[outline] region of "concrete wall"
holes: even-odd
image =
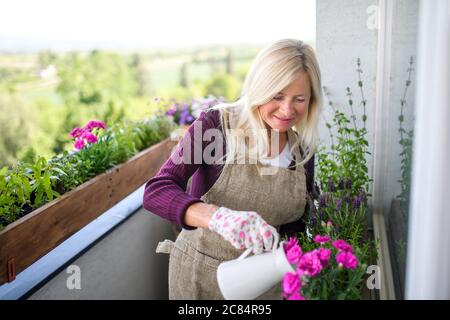
[[[150,213],[144,209],[141,209],[133,215],[71,264],[79,266],[81,273],[81,289],[68,289],[66,283],[69,276],[66,269],[52,279],[29,298],[34,300],[45,299],[167,299],[168,295],[167,288],[167,279],[168,255],[155,253],[157,242],[167,238],[173,238],[173,234],[171,224],[157,216]]]
[[[367,22],[371,16],[365,11],[371,6],[376,5],[378,1],[370,0],[355,1],[351,0],[336,1],[330,0],[317,0],[316,25],[316,47],[317,55],[321,69],[323,86],[327,88],[334,106],[350,115],[346,88],[349,87],[353,93],[354,111],[358,118],[361,119],[362,109],[359,105],[360,100],[360,94],[357,82],[356,63],[358,56],[361,60],[361,67],[364,71],[362,80],[364,85],[365,97],[367,101],[367,108],[368,117],[367,126],[371,133],[375,102],[376,61],[377,51],[377,30],[367,28]],[[329,132],[325,125],[325,121],[332,121],[333,111],[328,105],[328,101],[326,98],[324,102],[323,118],[319,126],[322,142],[330,145]],[[369,136],[369,144],[372,145],[373,137]],[[363,122],[358,121],[358,126]]]
[[[383,58],[390,67],[387,71],[387,75],[377,75],[378,64],[382,62],[377,55],[379,42],[383,41],[377,23],[377,14],[381,14],[379,0],[363,0],[359,1],[347,0],[340,1],[330,0],[317,0],[317,30],[316,49],[323,76],[323,85],[328,89],[332,102],[342,111],[350,115],[346,87],[350,87],[353,93],[353,99],[356,104],[354,110],[358,117],[358,126],[362,125],[360,117],[362,110],[358,105],[360,99],[356,69],[356,59],[361,57],[362,78],[367,105],[368,124],[367,122],[369,149],[373,156],[368,156],[369,174],[378,184],[376,199],[373,207],[382,210],[390,237],[389,249],[391,256],[393,273],[397,298],[401,298],[404,287],[405,252],[407,220],[403,213],[389,216],[391,203],[401,192],[401,186],[398,180],[401,178],[401,151],[399,128],[399,118],[407,77],[410,57],[416,58],[419,8],[419,0],[392,0],[392,29],[390,33],[391,41]],[[414,105],[415,73],[412,72],[412,83],[405,97],[407,104],[404,110],[404,119],[403,128],[408,131],[414,127]],[[325,119],[331,120],[333,112],[325,99],[324,114],[320,127],[322,143],[330,145],[329,132],[325,125]],[[383,112],[376,110],[376,89],[378,76],[386,78],[387,86],[383,93],[386,102],[382,105]],[[377,162],[378,173],[374,176],[374,158]],[[376,140],[381,142],[378,149],[374,149]],[[376,120],[381,130],[374,131]]]
[[[400,193],[400,186],[397,181],[400,177],[400,150],[398,130],[399,126],[398,119],[400,112],[400,102],[406,80],[409,57],[415,56],[417,35],[418,0],[399,0],[393,1],[393,18],[391,56],[390,87],[388,113],[381,116],[388,124],[387,132],[375,132],[374,128],[376,96],[377,64],[377,51],[379,36],[376,22],[379,6],[378,0],[363,0],[359,1],[347,0],[338,1],[332,0],[317,0],[317,10],[316,15],[317,27],[316,50],[322,73],[323,84],[328,90],[334,105],[347,114],[351,114],[345,89],[349,87],[353,93],[354,111],[358,119],[357,126],[362,126],[361,116],[363,111],[359,104],[361,97],[357,83],[356,62],[357,58],[361,58],[362,77],[364,92],[367,103],[366,110],[368,118],[367,122],[369,150],[373,153],[375,135],[387,135],[389,143],[383,146],[376,156],[386,155],[388,164],[386,173],[387,181],[384,190],[386,202],[384,212],[388,212],[391,198]],[[331,120],[333,113],[325,98],[323,117],[320,125],[321,139],[326,145],[330,143],[329,132],[325,125],[325,119]],[[412,86],[407,97],[409,106],[405,109],[406,128],[412,128],[414,98]],[[372,156],[368,156],[369,173],[372,177],[373,165]]]

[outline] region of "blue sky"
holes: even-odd
[[[175,0],[147,1],[135,0],[0,0],[0,47],[8,41],[13,44],[22,40],[31,43],[42,41],[46,43],[107,43],[125,46],[144,47],[172,47],[218,43],[267,43],[280,38],[293,37],[309,41],[315,37],[315,0],[223,0],[193,0],[187,1]]]

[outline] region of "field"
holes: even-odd
[[[141,120],[151,115],[154,110],[151,102],[154,97],[172,98],[180,102],[189,102],[196,98],[201,98],[211,94],[224,97],[228,100],[236,99],[239,95],[242,83],[250,64],[260,47],[239,45],[239,46],[215,46],[169,50],[157,50],[145,52],[110,52],[102,51],[80,52],[53,52],[47,51],[22,54],[0,54],[0,167],[7,165],[11,166],[19,160],[30,160],[37,155],[50,157],[73,145],[68,133],[74,126],[81,126],[87,121],[93,119],[115,121],[120,119]]]

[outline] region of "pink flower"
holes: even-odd
[[[300,294],[300,293],[297,292],[287,297],[287,300],[306,300],[305,297]]]
[[[92,120],[88,122],[84,128],[86,130],[90,131],[95,128],[99,128],[106,129],[106,127],[105,123],[101,121]]]
[[[288,242],[284,244],[284,250],[286,254],[286,256],[290,264],[294,264],[298,263],[302,255],[302,251],[300,246],[299,246],[297,238],[294,237],[290,237]]]
[[[302,251],[299,245],[296,245],[292,247],[286,252],[286,256],[289,262],[293,265],[298,263],[302,255]]]
[[[74,144],[75,149],[79,150],[84,148],[85,144],[83,139],[79,139],[77,138]]]
[[[298,264],[298,268],[303,272],[303,274],[313,277],[320,273],[322,269],[322,264],[317,254],[317,251],[312,251],[303,255],[300,260]]]
[[[327,235],[323,236],[322,236],[318,234],[314,238],[314,242],[318,243],[322,245],[322,244],[330,241],[331,240],[330,236]]]
[[[285,296],[286,297],[293,294],[298,292],[301,286],[301,283],[299,277],[297,273],[287,272],[284,277],[282,284],[283,292]]]
[[[82,139],[86,139],[88,143],[96,143],[98,140],[97,136],[88,131],[84,131],[81,136]]]
[[[298,239],[294,237],[290,237],[287,243],[284,244],[284,249],[286,253],[290,248],[291,248],[296,245],[298,246],[299,245],[298,243]]]
[[[330,249],[320,248],[315,250],[318,257],[321,263],[322,267],[323,268],[325,268],[327,266],[331,256],[331,251]]]
[[[358,260],[355,255],[354,255],[350,252],[340,251],[336,256],[336,260],[340,267],[342,267],[342,266],[348,269],[354,269],[357,267],[358,261]]]
[[[352,246],[345,241],[340,239],[333,242],[333,246],[340,251],[348,252],[352,253],[353,251]]]
[[[73,138],[77,138],[85,131],[82,128],[76,127],[70,132],[70,136]]]

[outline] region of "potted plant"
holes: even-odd
[[[155,174],[164,161],[168,158],[176,142],[167,138],[174,127],[174,123],[162,115],[138,122],[122,122],[107,128],[103,122],[91,121],[82,128],[75,128],[71,133],[76,149],[71,152],[66,151],[50,160],[40,157],[33,163],[19,163],[11,169],[6,167],[0,170],[0,284],[14,280],[15,276],[49,251],[142,185]]]
[[[339,178],[338,187],[334,186],[334,182],[330,179],[329,184],[330,191],[321,194],[318,201],[314,200],[312,196],[308,196],[308,213],[306,221],[306,233],[299,234],[297,238],[290,238],[285,248],[288,259],[296,269],[295,274],[286,274],[283,284],[284,299],[298,299],[367,299],[371,297],[366,287],[367,267],[376,262],[376,243],[369,236],[367,232],[367,195],[362,188],[357,196],[350,196],[351,180]]]
[[[367,266],[376,263],[376,243],[371,237],[368,231],[369,217],[367,204],[369,184],[372,181],[369,176],[366,156],[368,153],[366,103],[364,96],[361,65],[359,58],[357,62],[358,84],[361,95],[359,106],[363,111],[362,126],[358,126],[357,118],[354,112],[354,103],[351,90],[347,88],[349,116],[344,112],[337,109],[329,98],[328,89],[324,87],[325,94],[328,99],[328,105],[333,109],[334,117],[330,122],[325,122],[330,134],[331,147],[322,147],[319,152],[316,169],[319,186],[316,186],[314,192],[308,195],[308,211],[305,217],[306,233],[301,233],[295,238],[290,238],[285,248],[288,259],[295,266],[296,272],[286,274],[283,283],[284,299],[358,299],[369,298],[366,288]]]

